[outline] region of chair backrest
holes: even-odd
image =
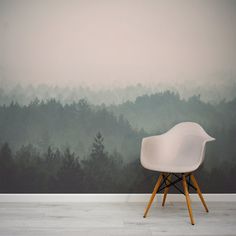
[[[176,125],[167,132],[166,134],[169,134],[181,137],[192,136],[196,136],[202,139],[202,141],[206,141],[205,142],[216,140],[214,138],[207,134],[205,130],[197,123],[193,122],[183,122]]]
[[[167,152],[171,152],[168,156],[173,154],[173,153],[184,161],[188,158],[190,158],[194,160],[198,160],[201,164],[203,162],[205,154],[205,145],[207,142],[216,140],[209,135],[208,135],[205,131],[199,124],[192,122],[183,122],[176,125],[167,132],[165,134],[165,138],[169,140],[167,141],[172,143],[172,148],[171,150],[167,150]]]

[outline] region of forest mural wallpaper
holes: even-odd
[[[196,172],[204,193],[236,193],[236,185],[231,184],[236,178],[236,8],[236,1],[202,1],[155,1],[77,0],[60,1],[52,0],[33,1],[27,0],[0,0],[0,193],[143,193],[150,192],[156,180],[157,173],[148,171],[140,166],[139,156],[142,137],[164,133],[178,122],[187,121],[198,122],[216,141],[208,145],[205,164]]]

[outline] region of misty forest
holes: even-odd
[[[30,101],[19,103],[20,99],[8,96],[1,89],[0,97],[0,192],[5,193],[145,193],[151,191],[158,175],[157,173],[146,170],[141,166],[139,158],[141,141],[143,137],[160,134],[168,130],[177,123],[185,121],[191,121],[199,123],[211,136],[215,137],[217,141],[208,144],[204,164],[196,173],[203,192],[236,192],[236,185],[232,185],[236,177],[236,99],[222,100],[215,102],[211,102],[201,99],[200,95],[196,95],[185,98],[181,97],[176,91],[153,92],[139,95],[134,99],[130,99],[117,103],[96,103],[84,98],[75,99],[68,102],[62,101],[58,97],[48,99],[36,98]]]

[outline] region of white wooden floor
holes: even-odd
[[[192,226],[189,221],[188,213],[184,202],[168,202],[168,198],[166,205],[163,209],[160,204],[154,203],[146,220],[142,217],[145,205],[145,203],[0,203],[0,236],[27,236],[31,235],[36,236],[52,236],[56,235],[71,236],[80,235],[85,236],[89,235],[104,236],[108,235],[115,236],[120,235],[124,236],[129,235],[137,236],[164,235],[236,235],[236,203],[224,202],[219,203],[215,202],[208,203],[210,213],[205,213],[201,203],[193,203],[193,209],[196,225]]]

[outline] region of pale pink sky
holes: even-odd
[[[100,87],[121,86],[142,83],[147,85],[159,83],[171,83],[175,81],[182,82],[186,80],[190,82],[197,79],[202,83],[210,80],[222,79],[221,74],[234,78],[236,74],[236,1],[201,0],[195,1],[187,0],[183,1],[127,0],[83,0],[53,0],[0,0],[0,81],[8,80],[14,83],[33,84],[45,83],[62,86],[67,85],[87,85]]]

